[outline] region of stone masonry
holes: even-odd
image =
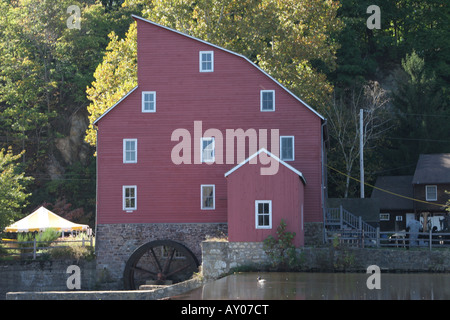
[[[123,273],[127,261],[134,251],[140,246],[148,242],[156,240],[172,240],[180,243],[189,248],[201,263],[202,259],[201,248],[201,242],[208,237],[223,237],[227,235],[227,223],[153,223],[151,224],[101,224],[97,226],[96,239],[97,272],[104,275],[110,280],[112,288],[119,289],[123,288]]]

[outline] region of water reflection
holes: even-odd
[[[370,274],[360,273],[242,273],[231,275],[207,284],[202,287],[173,298],[174,299],[207,300],[211,299],[222,300],[309,300],[431,300],[450,299],[450,274],[437,274],[419,273],[399,274],[381,273],[381,289],[369,290],[365,284]],[[257,280],[258,275],[267,281],[261,282]]]

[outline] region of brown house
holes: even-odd
[[[444,154],[424,154],[420,155],[412,181],[413,189],[413,197],[419,201],[414,201],[414,211],[417,217],[429,221],[424,227],[424,230],[435,227],[440,230],[449,228],[447,213],[445,210],[445,206],[450,197],[450,194],[445,192],[450,192],[450,153]]]
[[[414,209],[413,196],[412,180],[414,176],[382,176],[377,178],[376,184],[371,196],[372,199],[378,200],[380,208],[379,217],[379,225],[381,231],[397,231],[406,229],[407,222],[412,219],[415,219]]]
[[[386,176],[378,177],[373,191],[371,197],[378,200],[380,204],[380,231],[394,231],[405,230],[410,220],[418,220],[422,222],[424,232],[434,228],[438,231],[448,231],[450,227],[448,213],[445,209],[445,205],[449,199],[450,195],[445,192],[450,190],[450,154],[421,154],[417,163],[415,172],[413,176]]]

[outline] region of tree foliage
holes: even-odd
[[[20,170],[20,168],[15,162],[23,156],[24,152],[14,155],[10,147],[8,150],[2,149],[0,151],[0,233],[8,225],[13,222],[16,218],[20,217],[21,211],[27,203],[26,199],[31,195],[26,192],[26,185],[33,179],[30,177],[26,177],[24,173]]]

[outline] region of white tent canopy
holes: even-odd
[[[41,207],[24,218],[5,228],[5,232],[24,232],[43,231],[47,229],[54,229],[65,232],[78,231],[86,230],[90,227],[87,225],[77,224],[63,218],[50,211],[43,207]]]

